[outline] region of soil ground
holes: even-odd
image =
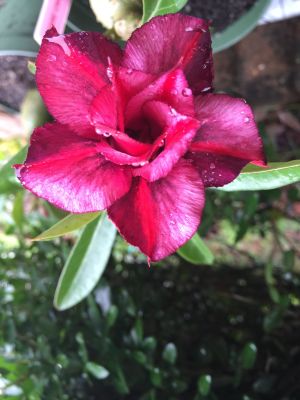
[[[197,17],[211,20],[212,24],[212,29],[215,31],[222,31],[233,22],[236,20],[250,8],[257,0],[230,0],[226,1],[222,0],[213,0],[207,1],[193,0],[189,0],[187,4],[184,9],[184,12]]]

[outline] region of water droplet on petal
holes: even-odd
[[[128,68],[126,72],[128,75],[131,75],[133,71],[131,68]]]
[[[216,167],[214,163],[211,163],[210,165],[210,169],[215,169],[215,167]]]
[[[209,85],[209,87],[205,87],[205,88],[200,91],[202,92],[206,92],[212,89],[211,88]],[[204,67],[203,66],[203,68],[204,68]]]
[[[177,114],[176,110],[172,107],[170,105],[169,110],[170,108],[170,113],[172,116],[176,116]]]
[[[178,93],[177,89],[171,89],[170,93],[171,91],[171,94],[175,95],[179,94]]]
[[[249,117],[245,117],[244,120],[244,122],[248,123],[250,120],[250,118]]]
[[[107,75],[110,80],[113,78],[113,71],[111,67],[108,67],[107,70]]]
[[[192,90],[189,88],[184,88],[182,91],[182,95],[186,97],[188,97],[192,95]]]
[[[102,131],[103,136],[106,137],[110,137],[111,135],[111,133],[109,132],[104,131],[103,133]]]
[[[195,29],[192,27],[186,27],[185,30],[187,32],[191,32]]]
[[[48,38],[47,37],[48,42],[58,44],[63,50],[66,55],[69,56],[71,55],[71,51],[63,35],[62,35],[54,37]]]

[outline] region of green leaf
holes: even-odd
[[[13,167],[14,164],[18,164],[23,162],[26,156],[27,152],[27,145],[16,154],[5,164],[0,168],[0,194],[16,192],[18,190],[22,188],[19,182],[16,177],[16,173]]]
[[[178,254],[187,261],[191,263],[197,265],[202,264],[209,265],[213,265],[214,257],[212,253],[197,233],[190,239],[190,240],[179,249],[177,251]]]
[[[249,33],[253,29],[257,26],[258,22],[266,10],[270,3],[270,0],[257,0],[252,7],[233,23],[228,26],[224,31],[215,33],[212,39],[213,50],[215,53],[225,49],[231,46],[236,43]]]
[[[31,61],[28,61],[27,66],[28,69],[31,74],[35,75],[36,71],[36,66],[35,62]]]
[[[222,187],[216,189],[226,191],[242,191],[265,190],[279,188],[300,181],[300,160],[294,160],[296,161],[270,163],[267,168],[255,166],[250,164],[244,168],[239,176],[231,183]]]
[[[59,310],[64,310],[73,306],[79,302],[91,292],[97,283],[105,269],[108,260],[110,255],[116,232],[114,225],[109,220],[104,212],[100,217],[96,219],[87,225],[78,239],[71,252],[64,267],[57,286],[54,299],[54,306]]]
[[[87,371],[93,376],[97,379],[102,380],[102,379],[106,379],[109,375],[109,371],[107,369],[100,365],[93,362],[87,362],[86,366],[85,366]]]
[[[241,358],[242,368],[245,369],[252,369],[255,363],[257,354],[257,348],[255,344],[251,342],[248,342],[244,347],[241,354]]]
[[[36,89],[33,89],[28,91],[22,103],[20,113],[21,121],[24,128],[25,133],[29,135],[33,132],[34,128],[42,125],[49,119],[49,115],[40,94]]]
[[[155,16],[160,15],[168,14],[171,13],[175,13],[182,9],[187,2],[187,0],[143,0],[143,14],[142,23],[146,22]]]
[[[198,392],[203,396],[207,396],[209,393],[210,392],[212,379],[210,375],[201,375],[198,381]]]
[[[17,227],[21,230],[22,228],[22,224],[24,220],[24,206],[23,202],[24,198],[24,190],[20,191],[16,194],[15,199],[13,205],[12,216]]]
[[[92,212],[94,213],[76,214],[70,214],[65,217],[59,221],[54,225],[33,239],[33,241],[41,241],[50,240],[62,236],[78,229],[86,225],[100,215],[100,212]]]
[[[112,305],[109,309],[106,316],[106,321],[109,328],[111,328],[115,323],[117,319],[119,311],[117,307],[118,306]]]
[[[168,343],[165,347],[162,354],[162,358],[167,362],[172,365],[176,362],[177,355],[177,351],[176,346],[172,343]]]

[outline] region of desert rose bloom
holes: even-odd
[[[244,101],[224,94],[211,94],[213,77],[211,43],[208,23],[200,19],[179,14],[155,17],[133,33],[123,50],[99,33],[87,32],[58,35],[55,29],[48,31],[43,40],[37,59],[36,79],[39,91],[55,121],[36,129],[32,135],[27,158],[23,165],[16,165],[18,176],[24,187],[58,207],[73,213],[83,213],[107,209],[109,216],[125,239],[146,254],[151,261],[160,260],[176,250],[194,235],[199,225],[205,200],[204,188],[221,186],[233,181],[248,162],[262,163],[264,159],[261,142],[251,109]]]

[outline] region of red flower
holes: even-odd
[[[200,19],[179,14],[156,17],[134,32],[123,51],[99,33],[87,32],[58,35],[54,28],[46,33],[37,60],[37,85],[46,105],[57,121],[36,129],[33,133],[27,158],[24,164],[17,166],[19,179],[26,188],[57,206],[73,213],[82,213],[108,209],[108,214],[126,240],[139,248],[152,260],[159,260],[172,253],[192,237],[198,227],[204,205],[204,187],[224,185],[233,180],[248,162],[263,162],[262,145],[250,107],[243,101],[221,94],[211,94],[213,78],[211,44],[208,23]]]

